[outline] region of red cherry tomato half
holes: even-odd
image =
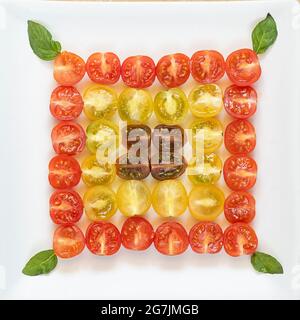
[[[86,70],[88,75],[93,82],[101,84],[107,84],[107,85],[116,83],[120,79],[121,67],[120,61],[117,55],[111,52],[107,52],[103,53],[98,52],[92,54],[88,59],[86,63]]]
[[[82,215],[83,211],[83,203],[81,198],[79,194],[72,190],[60,190],[52,193],[49,201],[50,215],[52,221],[56,224],[66,224],[75,223],[79,221]]]
[[[171,88],[177,87],[183,84],[188,80],[190,73],[190,61],[189,57],[181,53],[175,53],[177,54],[172,54],[164,56],[158,61],[156,68],[156,74],[159,81],[162,85],[166,87]]]
[[[150,57],[146,56],[133,56],[127,58],[123,63],[121,68],[121,72],[122,78],[125,84],[130,87],[135,88],[145,88],[151,86],[155,79],[155,63]]]
[[[85,240],[84,235],[80,229],[75,225],[70,224],[65,226],[60,226],[55,230],[53,238],[53,248],[56,255],[61,258],[70,258],[79,255],[83,250],[85,246]]]
[[[178,255],[182,253],[187,250],[189,242],[187,233],[183,226],[179,223],[175,222],[165,222],[159,226],[156,230],[154,240],[154,244],[157,250],[161,253],[165,255]]]
[[[145,250],[150,247],[153,241],[154,237],[154,231],[152,225],[145,219],[141,217],[136,217],[136,216],[127,219],[124,223],[121,232],[121,238],[123,246],[128,249],[133,250]]]
[[[202,51],[198,51],[194,53],[191,59],[191,73],[194,79],[199,82],[204,84],[217,82],[219,80],[224,76],[225,72],[225,62],[223,56],[219,52],[212,50],[206,50]]]
[[[85,145],[86,139],[85,131],[83,129],[79,124],[72,122],[61,122],[53,128],[51,135],[52,143],[55,152],[58,154],[74,155],[79,153],[83,151]]]
[[[236,120],[227,125],[224,136],[224,140],[225,146],[228,151],[233,154],[245,154],[249,153],[253,151],[256,145],[256,138],[255,129],[251,123],[246,120]]]
[[[86,232],[86,244],[88,248],[93,254],[102,256],[107,255],[112,255],[116,253],[120,249],[121,243],[121,238],[119,230],[111,223],[102,221],[100,222],[95,222],[90,224]]]
[[[77,55],[70,52],[64,51],[55,58],[54,63],[54,70],[53,74],[54,78],[59,84],[67,86],[71,86],[77,83],[84,77],[85,73],[85,63],[83,59]]]
[[[256,82],[260,78],[261,74],[261,69],[258,56],[253,50],[249,49],[242,49],[235,51],[229,55],[226,61],[226,70],[228,78],[235,84],[239,86],[248,86]]]
[[[225,181],[229,188],[235,191],[245,191],[251,189],[254,185],[256,181],[257,169],[257,165],[254,159],[247,156],[231,156],[225,161],[223,170],[224,176]]]
[[[50,102],[50,111],[54,118],[64,121],[68,120],[72,120],[76,118],[81,114],[83,107],[84,103],[82,98],[80,94],[76,88],[71,86],[59,86],[52,92]]]
[[[244,223],[250,223],[254,219],[255,215],[255,199],[250,193],[241,191],[239,192],[234,192],[229,195],[225,201],[224,206],[224,213],[227,220],[231,223],[243,222]]]
[[[81,171],[80,166],[76,159],[70,156],[64,155],[58,155],[51,159],[49,166],[49,173],[48,177],[50,184],[53,188],[60,189],[64,189],[71,188],[75,186],[79,183],[81,176]]]
[[[252,116],[256,112],[257,106],[257,94],[254,88],[248,86],[246,87],[241,87],[236,85],[232,85],[225,90],[224,95],[224,105],[225,109],[229,115],[235,118],[240,119],[246,119]]]
[[[213,222],[200,222],[193,226],[194,227],[190,230],[189,237],[189,242],[192,249],[194,252],[201,254],[207,253],[212,254],[218,253],[222,249],[223,243],[223,232],[220,226]]]
[[[242,223],[235,223],[227,228],[224,233],[224,248],[227,254],[234,257],[253,254],[256,250],[258,245],[258,240],[255,232],[248,224]]]

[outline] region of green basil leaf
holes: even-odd
[[[46,274],[50,272],[56,267],[58,259],[53,250],[45,250],[47,251],[42,251],[33,256],[27,263],[23,269],[23,271],[22,269],[23,274],[30,276],[34,276],[42,274]]]
[[[263,53],[275,42],[278,35],[278,31],[277,28],[276,23],[272,16],[268,13],[267,17],[263,20],[258,23],[254,29],[252,33],[252,39],[253,49],[257,54],[261,54]]]
[[[33,51],[40,59],[48,61],[53,60],[61,51],[61,45],[58,41],[54,41],[51,34],[45,27],[38,23],[28,20],[28,34],[30,45]]]
[[[283,274],[283,268],[279,261],[270,255],[260,252],[255,252],[251,257],[251,263],[255,270],[262,273],[277,274]]]

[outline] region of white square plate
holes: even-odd
[[[4,298],[39,298],[144,299],[277,298],[300,298],[300,254],[299,173],[299,118],[300,102],[299,87],[300,4],[295,0],[277,1],[264,1],[117,3],[108,2],[0,1],[0,37],[1,41],[0,96],[1,170],[0,285]],[[144,253],[129,252],[124,249],[114,256],[101,258],[91,255],[86,249],[80,257],[67,261],[60,261],[57,269],[48,276],[26,277],[21,272],[24,262],[37,251],[51,247],[53,226],[48,216],[48,198],[51,191],[48,185],[47,174],[48,161],[53,154],[50,139],[50,131],[54,123],[48,111],[49,95],[55,84],[52,78],[52,64],[40,61],[32,52],[28,44],[26,20],[31,19],[42,22],[50,29],[55,39],[61,40],[64,49],[75,52],[85,58],[94,51],[114,51],[123,59],[127,56],[137,54],[148,54],[156,60],[162,55],[173,52],[182,52],[190,55],[198,49],[217,49],[226,56],[235,49],[251,46],[251,32],[256,22],[264,17],[269,11],[278,23],[279,35],[277,42],[261,59],[263,74],[256,86],[259,96],[259,107],[253,121],[257,131],[257,146],[254,155],[259,167],[258,181],[253,191],[257,200],[257,215],[254,225],[260,240],[259,249],[278,257],[285,269],[284,276],[273,276],[258,274],[251,268],[249,257],[231,258],[224,253],[214,256],[200,256],[188,250],[185,254],[175,257],[166,257],[158,254],[153,248]],[[186,211],[184,218],[188,227],[194,223]],[[120,226],[122,219],[118,212],[114,221]],[[156,226],[160,220],[150,213],[152,220]],[[187,90],[194,84],[191,80],[183,89]],[[220,217],[219,223],[225,225],[224,218]],[[229,83],[225,80],[220,83],[224,87]],[[223,150],[223,159],[228,154]],[[152,90],[157,91],[158,84]]]

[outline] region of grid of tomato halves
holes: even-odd
[[[51,115],[59,121],[52,130],[51,136],[53,148],[56,154],[49,163],[49,183],[55,190],[50,197],[50,217],[57,226],[53,238],[53,249],[59,258],[69,258],[79,255],[86,246],[91,253],[101,256],[116,254],[122,246],[128,250],[146,251],[153,243],[159,253],[166,255],[177,255],[186,251],[189,246],[198,254],[215,254],[224,249],[231,257],[255,252],[258,241],[255,232],[250,225],[255,216],[255,199],[249,191],[256,182],[257,164],[249,154],[254,150],[256,142],[255,128],[248,119],[256,112],[257,94],[251,85],[260,78],[247,73],[252,68],[260,68],[258,58],[251,49],[243,49],[231,53],[225,61],[222,55],[215,51],[198,51],[190,58],[182,54],[173,54],[162,57],[156,65],[150,57],[141,56],[129,57],[121,64],[117,56],[111,53],[93,53],[86,62],[71,52],[62,52],[54,62],[66,65],[75,60],[77,76],[72,82],[62,67],[54,76],[58,84],[51,94],[50,107]],[[187,211],[198,221],[189,231],[175,219]],[[155,229],[145,215],[152,206],[156,214],[168,220]],[[192,157],[186,160],[182,151],[187,140],[185,129],[189,129],[191,134]],[[198,84],[187,94],[179,87],[189,79],[190,72]],[[127,218],[120,229],[108,220],[118,211]],[[85,69],[92,82],[80,93],[74,85],[84,77]],[[223,131],[223,124],[216,118],[224,108],[233,119]],[[225,148],[231,153],[222,166],[222,161],[216,152],[222,144],[224,138]],[[217,184],[222,172],[227,185],[232,192],[226,197]],[[146,88],[152,85],[156,76],[163,87],[155,96]],[[114,162],[106,160],[110,149],[121,150],[121,144],[126,153],[119,154]],[[226,72],[232,84],[223,91],[217,83]],[[90,223],[84,234],[76,224],[84,214]],[[224,231],[215,221],[222,212],[230,224]],[[83,111],[89,122],[85,130],[75,121]],[[82,198],[74,189],[81,179],[87,188]],[[126,85],[120,93],[113,86],[121,76]],[[187,175],[192,187],[189,193],[179,177]],[[193,119],[188,128],[181,127],[188,113],[192,113]],[[86,148],[90,154],[80,163],[75,158]],[[111,189],[117,175],[122,180],[116,193]],[[159,124],[153,128],[148,127],[153,112]],[[146,180],[150,175],[157,182],[151,190]],[[201,140],[201,153],[196,147]],[[126,124],[120,129],[119,120]]]

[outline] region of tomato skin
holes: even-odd
[[[65,225],[66,224],[75,223],[79,221],[82,215],[83,211],[83,203],[81,198],[79,194],[73,190],[58,190],[53,192],[49,200],[50,216],[52,220],[55,224],[61,224]]]
[[[241,222],[246,223],[250,223],[254,218],[256,213],[255,210],[255,199],[250,193],[241,191],[239,192],[234,192],[229,195],[226,199],[224,205],[224,214],[228,222],[233,223]]]
[[[249,49],[241,49],[231,53],[227,58],[226,63],[226,71],[227,75],[231,82],[239,86],[248,86],[256,82],[260,78],[261,74],[261,69],[258,56],[253,50]]]
[[[148,249],[151,245],[153,241],[154,237],[154,231],[152,226],[149,221],[141,217],[136,216],[127,219],[124,223],[122,227],[121,233],[121,237],[122,245],[126,248],[130,250],[144,250]]]
[[[85,147],[86,137],[84,129],[78,124],[70,121],[64,121],[56,125],[52,130],[51,135],[52,143],[54,151],[58,154],[73,155],[77,154],[83,151],[84,147]]]
[[[53,157],[49,163],[49,173],[48,177],[50,185],[54,188],[59,189],[64,189],[71,188],[75,186],[79,183],[81,176],[81,171],[80,166],[76,159],[70,156],[64,155],[60,155]]]
[[[86,63],[86,70],[89,77],[93,82],[101,84],[108,84],[106,85],[114,84],[119,81],[121,70],[121,64],[119,59],[117,55],[111,52],[107,52],[103,53],[97,52],[90,55]]]
[[[248,255],[252,254],[256,251],[258,244],[258,240],[255,232],[248,224],[242,223],[236,223],[231,225],[225,230],[224,235],[224,248],[227,254],[231,256],[236,257],[243,255]]]
[[[124,60],[122,64],[121,70],[121,74],[123,82],[129,87],[136,88],[146,88],[152,85],[155,79],[155,63],[150,57],[146,56],[131,56]]]
[[[77,83],[84,77],[85,73],[85,63],[83,59],[77,55],[71,52],[63,51],[55,58],[54,63],[54,69],[53,74],[54,78],[60,85],[69,86],[75,85]]]
[[[121,244],[121,236],[119,230],[112,223],[106,222],[97,222],[91,223],[87,229],[86,234],[86,243],[87,247],[93,254],[101,256],[107,256],[115,254],[120,248]]]
[[[250,157],[246,156],[239,156],[235,155],[230,157],[225,161],[223,169],[224,177],[226,183],[229,188],[234,191],[245,191],[251,189],[255,185],[256,181],[257,169],[257,165],[254,159]]]
[[[80,229],[80,228],[73,224],[64,225],[60,226],[55,230],[53,238],[53,247],[55,254],[59,257],[64,259],[71,258],[80,254],[83,250],[85,246],[85,240],[84,235]]]
[[[191,59],[191,73],[194,79],[198,82],[203,84],[207,84],[216,82],[222,78],[225,73],[225,62],[223,56],[218,51],[210,50],[206,50],[202,51],[198,51],[194,53]]]
[[[170,221],[171,222],[166,222],[160,225],[156,230],[154,240],[154,244],[158,252],[162,254],[172,256],[181,254],[187,250],[189,244],[188,235],[186,231],[182,225],[178,222]]]
[[[226,89],[224,93],[224,107],[228,114],[234,118],[239,119],[246,119],[250,117],[255,114],[257,107],[257,93],[254,88],[250,87],[251,86],[241,87],[236,85],[232,85]]]
[[[163,86],[168,88],[172,88],[180,86],[185,83],[188,79],[190,75],[190,61],[189,57],[181,53],[177,53],[164,56],[159,60],[156,66],[156,74],[159,81]]]
[[[53,117],[59,120],[64,121],[73,120],[78,117],[81,113],[83,108],[84,103],[82,98],[79,92],[75,87],[69,86],[57,86],[53,91],[51,95],[50,102],[50,111]]]
[[[227,125],[225,132],[224,139],[225,146],[228,151],[232,154],[246,154],[251,152],[255,149],[256,143],[256,138],[255,129],[253,125],[248,121],[239,119],[234,121]]]
[[[206,253],[213,254],[220,252],[223,246],[223,232],[220,226],[213,222],[200,222],[193,226],[189,233],[189,242],[191,247],[193,251],[197,253],[202,254]]]

